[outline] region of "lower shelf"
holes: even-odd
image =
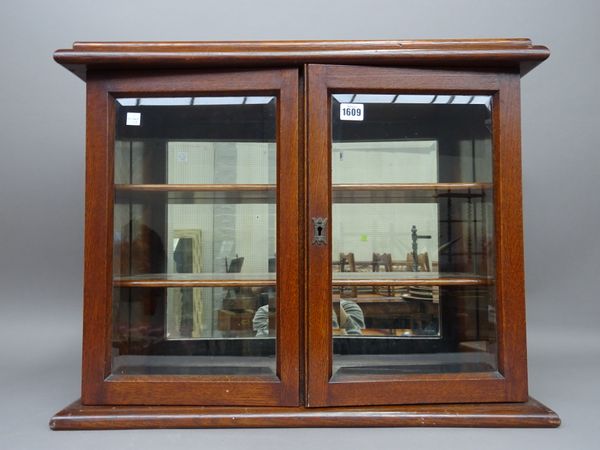
[[[84,406],[78,400],[55,415],[50,422],[50,428],[54,430],[113,429],[170,428],[259,428],[284,427],[557,427],[561,424],[557,413],[530,397],[526,403],[460,404],[338,408],[307,408],[301,407],[253,408],[146,406]]]

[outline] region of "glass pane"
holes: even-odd
[[[113,316],[113,373],[260,375],[275,376],[276,248],[276,103],[275,97],[225,97],[120,98],[116,100],[115,183],[113,266],[114,275]]]
[[[332,255],[333,265],[332,320],[334,340],[333,377],[417,373],[496,371],[496,346],[492,168],[491,101],[490,96],[341,93],[332,97]]]

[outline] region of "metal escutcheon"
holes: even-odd
[[[323,217],[312,217],[313,225],[313,239],[312,241],[313,245],[327,245],[327,223],[328,219]]]

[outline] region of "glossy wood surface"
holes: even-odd
[[[521,428],[534,427],[552,428],[560,426],[560,420],[556,413],[531,397],[527,402],[521,403],[423,405],[341,408],[245,408],[185,407],[136,407],[84,406],[79,402],[75,402],[53,417],[50,422],[50,427],[55,430],[174,428],[255,428],[278,427],[517,427]]]
[[[82,392],[82,404],[131,404],[163,405],[192,404],[263,406],[299,404],[300,301],[298,295],[302,272],[300,268],[298,166],[298,71],[293,68],[254,71],[195,73],[161,73],[97,72],[88,77],[85,265],[84,276],[84,326]],[[277,383],[268,378],[262,381],[224,376],[218,381],[209,378],[168,376],[149,379],[111,377],[112,331],[112,260],[113,200],[116,194],[113,179],[114,108],[115,98],[124,96],[181,95],[185,93],[212,94],[221,92],[232,94],[261,93],[278,96],[277,161],[278,173],[276,195],[280,200],[277,210],[277,254],[278,258],[277,293],[287,300],[278,305],[277,324]]]
[[[529,39],[451,39],[447,40],[327,41],[172,42],[76,42],[71,49],[56,50],[54,59],[84,80],[89,70],[97,69],[170,68],[191,68],[225,66],[300,66],[310,63],[389,65],[416,66],[510,67],[519,69],[524,74],[549,56],[549,50],[543,46],[533,45]]]
[[[370,381],[366,377],[360,382],[332,382],[331,311],[332,259],[330,246],[309,246],[308,274],[310,319],[308,333],[308,405],[318,407],[326,406],[381,405],[389,403],[392,397],[396,403],[436,403],[526,401],[527,395],[527,381],[524,338],[525,322],[522,264],[523,257],[520,206],[520,170],[515,167],[520,162],[518,92],[519,76],[517,72],[499,72],[495,73],[443,70],[431,71],[419,69],[321,65],[310,65],[308,74],[309,180],[309,217],[331,217],[331,153],[330,94],[337,92],[390,93],[424,93],[428,92],[494,95],[493,121],[494,187],[497,235],[496,240],[497,254],[496,265],[502,285],[498,289],[499,326],[498,327],[500,378],[490,379],[472,374],[468,379],[452,374],[422,380],[400,377],[395,381]],[[332,235],[329,221],[328,235]]]
[[[199,192],[203,191],[214,192],[226,192],[267,191],[275,191],[276,186],[272,184],[117,184],[114,189],[118,192],[179,192]]]
[[[119,277],[113,280],[113,286],[130,288],[137,287],[153,288],[172,287],[243,287],[276,286],[277,282],[274,274],[270,273],[260,274],[233,274],[223,273],[215,274],[211,273],[183,274],[176,273],[172,274],[149,274]],[[375,272],[371,273],[363,272],[334,272],[332,286],[378,286],[382,285],[399,286],[468,286],[489,285],[494,283],[493,278],[461,274],[426,272]]]
[[[521,194],[519,78],[549,56],[547,47],[533,45],[529,39],[464,39],[442,40],[211,42],[76,42],[71,49],[57,50],[53,58],[87,82],[87,123],[84,291],[84,343],[81,399],[51,418],[52,430],[134,428],[388,426],[557,427],[561,422],[556,414],[527,395]],[[411,93],[473,93],[493,96],[494,183],[331,184],[330,161],[329,92],[353,90],[370,93],[396,91]],[[226,376],[111,375],[111,302],[113,287],[248,287],[277,285],[278,305],[276,376],[247,376],[234,379]],[[331,287],[336,286],[493,285],[497,292],[498,371],[365,377],[350,375],[332,378]],[[113,184],[114,102],[115,97],[227,95],[278,95],[278,184],[232,185]],[[333,274],[330,247],[313,245],[311,216],[331,217],[331,201],[358,198],[368,201],[433,201],[440,196],[494,196],[497,275],[495,279],[464,274],[446,274],[425,278],[408,273]],[[277,202],[277,279],[271,275],[227,278],[206,274],[186,277],[150,275],[112,279],[113,202],[131,198],[143,200],[163,196],[170,202],[197,203],[217,198],[225,202],[263,198]]]
[[[113,282],[113,286],[131,288],[135,287],[150,288],[175,287],[251,287],[276,286],[278,284],[274,274],[236,274],[222,273],[216,274],[210,273],[188,274],[175,274],[151,274],[123,277],[116,278]]]
[[[380,191],[385,190],[440,191],[484,190],[492,187],[492,183],[378,183],[349,183],[347,184],[335,184],[331,186],[334,191],[348,191],[359,190]],[[253,191],[266,191],[275,190],[275,185],[269,184],[115,184],[115,191],[161,192],[170,191],[184,191],[188,192],[205,191],[230,191],[234,192]]]
[[[333,191],[374,190],[372,191],[391,190],[408,190],[417,191],[421,190],[428,191],[451,191],[474,190],[479,190],[490,189],[493,185],[490,183],[477,183],[472,183],[380,183],[378,184],[374,183],[370,184],[362,183],[334,184],[332,186]]]

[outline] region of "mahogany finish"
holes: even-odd
[[[98,72],[88,78],[86,222],[84,301],[84,318],[82,403],[87,404],[137,404],[160,405],[195,404],[224,405],[297,405],[299,401],[299,376],[300,326],[298,288],[302,273],[299,267],[300,252],[299,241],[298,161],[296,157],[298,145],[298,71],[293,68],[256,71],[190,74],[186,73],[162,73]],[[114,195],[113,175],[114,99],[119,96],[168,94],[169,95],[191,93],[267,93],[277,95],[279,112],[277,137],[278,197],[286,200],[278,206],[278,265],[277,282],[278,294],[287,300],[278,307],[277,372],[279,380],[274,382],[270,377],[260,380],[241,378],[233,380],[224,375],[219,382],[201,377],[149,377],[143,378],[111,377],[112,317],[111,311],[112,291],[112,203]],[[183,286],[228,285],[207,280]],[[169,282],[155,283],[149,280],[145,287],[169,287]],[[261,280],[249,282],[238,281],[229,285],[258,285]]]
[[[498,67],[519,67],[523,75],[549,56],[549,50],[543,46],[534,46],[529,39],[468,39],[464,40],[428,40],[344,41],[182,42],[121,42],[103,43],[85,42],[75,43],[72,48],[55,51],[55,60],[85,80],[89,70],[116,68],[120,69],[147,68],[177,68],[261,66],[283,66],[319,63],[411,66]]]
[[[548,49],[525,39],[466,40],[207,42],[141,42],[75,43],[72,49],[56,51],[55,60],[88,82],[87,111],[84,300],[84,342],[81,402],[75,402],[50,420],[52,429],[347,426],[440,426],[555,427],[561,423],[556,414],[527,395],[520,152],[519,77],[548,57]],[[493,183],[331,184],[330,92],[389,92],[493,95]],[[204,287],[209,286],[232,287],[277,286],[277,376],[232,376],[111,375],[112,291],[114,287]],[[332,379],[332,338],[331,315],[332,286],[473,286],[494,284],[497,294],[498,372],[393,375],[365,377],[344,376]],[[115,112],[115,97],[185,96],[194,95],[277,95],[277,184],[207,185],[113,184]],[[471,195],[492,189],[494,198],[497,278],[460,274],[438,278],[407,277],[389,278],[390,272],[353,279],[332,276],[331,246],[312,244],[312,217],[331,217],[332,196],[400,193],[403,200],[452,192]],[[277,277],[226,278],[210,274],[189,278],[158,276],[112,278],[113,203],[118,196],[173,196],[184,202],[200,202],[208,195],[275,196],[277,204]]]
[[[108,406],[85,406],[78,402],[71,404],[51,420],[50,427],[55,430],[133,429],[156,428],[256,428],[279,427],[462,427],[559,427],[560,420],[556,413],[530,397],[527,402],[521,403],[426,405],[338,408],[246,408],[242,410],[234,408],[198,407],[140,407],[132,406],[116,408]]]
[[[308,282],[311,313],[308,338],[308,373],[309,377],[308,406],[351,405],[387,405],[392,397],[399,403],[492,402],[517,402],[527,400],[527,392],[523,263],[520,172],[515,166],[520,164],[518,92],[519,74],[515,72],[485,72],[391,68],[321,65],[311,65],[309,69],[308,94],[310,101],[308,120],[310,153],[308,163],[310,178],[308,194],[309,202],[309,216],[331,217],[330,129],[322,124],[330,123],[329,94],[335,92],[404,93],[441,93],[488,94],[494,96],[494,155],[495,205],[497,229],[496,238],[497,255],[499,329],[498,333],[500,377],[493,379],[482,378],[473,372],[467,381],[458,375],[441,375],[428,378],[428,383],[423,383],[417,378],[403,376],[392,382],[335,383],[331,381],[332,353],[331,346],[325,343],[331,342],[329,283],[332,277],[331,250],[325,246],[311,246],[309,250]],[[343,285],[351,284],[344,280]]]
[[[268,184],[215,184],[209,185],[187,184],[119,184],[115,186],[116,191],[121,191],[126,192],[130,191],[139,192],[190,192],[207,191],[211,192],[230,191],[234,192],[247,191],[274,191],[277,186]]]

